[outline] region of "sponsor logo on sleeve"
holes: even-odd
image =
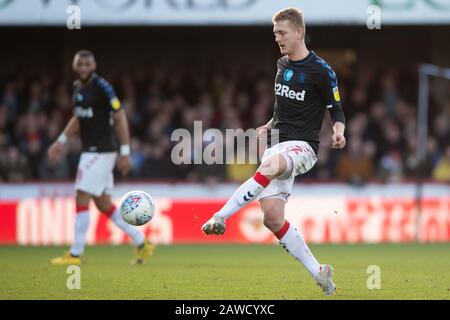
[[[119,110],[121,105],[120,102],[117,97],[113,97],[115,98],[111,99],[111,105],[114,111],[115,110]]]
[[[339,102],[340,101],[340,97],[338,88],[337,86],[332,89],[333,93],[333,94],[335,101]]]

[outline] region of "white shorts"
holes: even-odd
[[[272,180],[270,183],[259,196],[260,200],[264,198],[275,198],[287,201],[287,200],[291,193],[295,176],[308,172],[314,165],[317,161],[317,157],[311,146],[306,141],[287,141],[278,144],[267,149],[265,151],[262,158],[262,162],[274,155],[282,153],[288,156],[292,160],[293,168],[291,175],[281,180],[277,179]]]
[[[75,185],[75,189],[82,191],[97,197],[102,195],[103,193],[110,194],[113,187],[113,170],[115,165],[117,154],[116,152],[99,153],[91,152],[83,152],[80,158]]]

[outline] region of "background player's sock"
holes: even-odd
[[[234,214],[240,209],[255,199],[264,189],[270,182],[268,178],[258,172],[255,175],[243,183],[233,194],[227,202],[214,216],[226,220]]]
[[[301,262],[313,277],[315,280],[320,271],[320,265],[317,260],[314,256],[305,242],[300,232],[294,227],[290,225],[286,220],[284,226],[277,232],[275,234],[279,240],[279,243],[296,259]]]
[[[83,255],[86,238],[86,234],[89,226],[90,218],[89,213],[88,206],[76,206],[75,228],[75,236],[74,243],[69,251],[72,256],[78,256]]]
[[[112,206],[111,209],[104,213],[105,214],[113,221],[113,223],[126,233],[131,237],[134,244],[134,245],[139,246],[138,247],[143,245],[145,240],[144,236],[138,229],[131,225],[125,222],[121,216],[120,212],[120,208],[116,208],[115,206]]]

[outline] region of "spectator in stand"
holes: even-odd
[[[30,171],[30,167],[27,160],[26,156],[20,153],[17,147],[11,145],[0,157],[0,175],[3,181],[14,182],[23,182],[31,178]]]
[[[441,150],[445,150],[446,145],[449,143],[450,139],[450,116],[448,113],[442,112],[441,113],[435,116],[432,129],[433,134],[437,141],[438,147]]]
[[[208,66],[160,64],[156,66],[139,67],[122,72],[115,70],[105,70],[117,88],[129,121],[132,140],[134,169],[130,179],[187,179],[191,181],[208,181],[212,183],[229,180],[239,180],[240,173],[246,166],[173,165],[171,161],[171,150],[174,143],[170,141],[171,133],[177,128],[186,128],[193,134],[193,121],[202,121],[203,129],[216,128],[221,130],[236,128],[255,128],[265,123],[270,119],[274,101],[273,86],[273,70],[265,68],[263,64],[243,61],[241,66],[231,66],[224,62],[212,69]],[[313,177],[326,181],[338,178],[353,182],[366,181],[373,178],[390,179],[401,179],[414,177],[417,172],[416,145],[416,106],[406,99],[417,95],[401,91],[401,85],[405,82],[398,76],[407,74],[394,67],[378,75],[375,68],[368,63],[359,62],[356,66],[346,73],[340,86],[345,114],[348,120],[349,143],[353,139],[356,146],[360,145],[360,150],[349,145],[348,150],[338,151],[320,148],[316,167],[303,178]],[[15,73],[0,78],[0,150],[1,176],[3,181],[27,179],[59,179],[74,178],[81,144],[75,139],[70,142],[61,168],[56,169],[56,164],[49,163],[44,152],[57,130],[72,116],[73,108],[70,92],[71,80],[65,79],[62,71],[42,65],[28,68],[17,68]],[[441,178],[444,171],[446,149],[450,140],[450,101],[445,101],[430,107],[430,137],[427,149],[428,157],[423,172],[426,178]],[[347,161],[361,167],[356,175],[349,172]],[[320,136],[327,137],[329,123],[325,122]],[[198,145],[192,155],[199,156]],[[321,138],[322,144],[331,144],[325,139]],[[355,163],[355,159],[361,159],[361,163]]]
[[[339,158],[336,171],[337,178],[355,185],[360,185],[368,181],[374,177],[374,171],[372,165],[372,160],[370,157],[370,150],[371,146],[369,146],[370,142],[366,144],[357,136],[352,137],[346,150]]]
[[[450,183],[450,145],[447,145],[445,152],[439,160],[432,173],[433,178],[438,181],[443,182]]]

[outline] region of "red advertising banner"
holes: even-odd
[[[408,197],[389,198],[375,197],[328,197],[299,197],[291,199],[286,206],[286,219],[299,228],[308,242],[317,243],[352,243],[411,242],[417,239],[422,242],[450,242],[450,197],[431,197],[423,199],[419,217],[415,200]],[[214,242],[255,243],[269,243],[277,241],[272,233],[264,227],[259,203],[255,202],[243,209],[227,221],[227,230],[224,236],[205,236],[200,229],[203,223],[224,204],[225,200],[209,199],[182,200],[163,198],[155,198],[156,210],[154,218],[145,226],[140,227],[149,239],[158,244]],[[32,198],[13,201],[0,201],[0,244],[41,245],[61,245],[71,243],[73,236],[73,225],[75,214],[74,198],[69,197],[58,198]],[[109,243],[114,244],[121,244],[129,241],[126,235],[96,209],[92,202],[90,209],[91,217],[87,240],[89,244]]]

